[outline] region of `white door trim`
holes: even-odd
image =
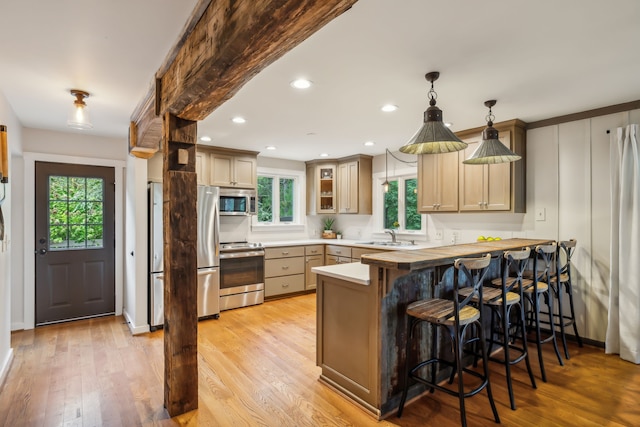
[[[38,161],[113,167],[115,174],[115,301],[116,315],[122,315],[123,299],[123,283],[124,237],[123,233],[124,197],[124,173],[126,162],[122,160],[91,158],[28,152],[24,152],[24,224],[24,260],[23,269],[24,291],[24,329],[33,329],[35,325],[35,261],[34,254],[36,249],[35,242],[35,232],[33,224],[35,224],[35,163]]]

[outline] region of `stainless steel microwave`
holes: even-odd
[[[219,203],[219,209],[220,215],[256,215],[256,191],[247,189],[220,188]]]

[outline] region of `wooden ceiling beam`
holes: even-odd
[[[333,19],[349,9],[358,0],[201,0],[178,42],[159,71],[154,84],[133,113],[130,137],[130,153],[135,156],[137,151],[145,157],[159,149],[162,132],[162,115],[168,112],[180,118],[195,121],[202,120],[231,97],[255,75],[296,46]]]

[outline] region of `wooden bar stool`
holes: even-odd
[[[459,398],[461,425],[466,426],[465,398],[473,396],[486,388],[489,400],[496,424],[501,422],[492,395],[489,379],[488,361],[484,334],[482,325],[483,283],[492,257],[488,254],[480,258],[463,258],[455,260],[453,282],[453,300],[435,298],[412,302],[406,310],[409,320],[409,332],[406,343],[407,359],[405,366],[405,384],[397,414],[401,418],[411,379],[428,386],[431,392],[439,390]],[[432,349],[432,359],[421,361],[410,369],[408,361],[415,327],[422,322],[427,322],[431,325],[442,327],[449,335],[453,352],[453,361],[443,359],[438,357],[439,352],[434,342]],[[483,372],[479,373],[463,366],[464,345],[471,343],[480,345],[483,362]],[[436,374],[438,366],[444,366],[452,369],[449,384],[453,383],[454,375],[458,374],[457,389],[444,387],[436,382]],[[472,388],[465,391],[463,373],[474,377],[479,380],[479,384],[474,383]],[[459,289],[463,286],[469,286],[471,290],[466,298],[459,294]],[[425,375],[420,375],[419,371],[428,366],[430,367],[430,379]],[[474,307],[470,302],[475,298],[478,302],[478,307]],[[466,334],[473,332],[472,337]]]
[[[552,244],[536,246],[533,261],[533,271],[538,274],[532,274],[531,285],[527,287],[523,284],[524,291],[523,295],[528,303],[528,325],[530,329],[533,329],[536,343],[541,374],[542,381],[547,383],[542,351],[542,343],[552,342],[559,364],[564,367],[564,364],[558,348],[554,327],[550,326],[549,336],[543,337],[542,334],[540,324],[545,323],[549,325],[553,324],[553,299],[548,284],[556,266],[557,242]],[[548,320],[542,322],[540,317],[542,313],[540,309],[541,300],[545,301],[548,307]]]
[[[522,283],[528,279],[523,279],[523,274],[528,264],[531,251],[528,247],[518,251],[508,251],[503,254],[502,276],[492,281],[493,288],[484,288],[483,295],[485,305],[491,309],[491,334],[489,340],[490,354],[495,343],[504,349],[502,358],[489,355],[489,360],[504,364],[509,395],[511,409],[516,409],[511,376],[511,367],[524,359],[533,389],[537,388],[529,358],[527,338],[525,326],[524,289]],[[498,337],[498,341],[494,341],[494,333]],[[521,341],[521,346],[517,346],[517,340]],[[469,288],[464,288],[460,292],[465,291]],[[512,350],[516,355],[512,357]]]
[[[571,259],[576,247],[576,240],[572,239],[568,241],[560,241],[558,247],[556,274],[550,278],[550,283],[551,287],[558,304],[557,312],[555,315],[555,326],[559,328],[566,359],[570,358],[566,341],[565,327],[572,326],[577,340],[580,347],[584,346],[582,340],[578,332],[577,328],[573,298],[573,289],[571,271]],[[567,294],[569,299],[570,315],[564,314],[563,307],[563,289]],[[560,261],[564,258],[564,262]]]

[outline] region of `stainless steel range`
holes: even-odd
[[[264,249],[260,243],[238,242],[220,244],[220,311],[225,310],[264,303]]]

